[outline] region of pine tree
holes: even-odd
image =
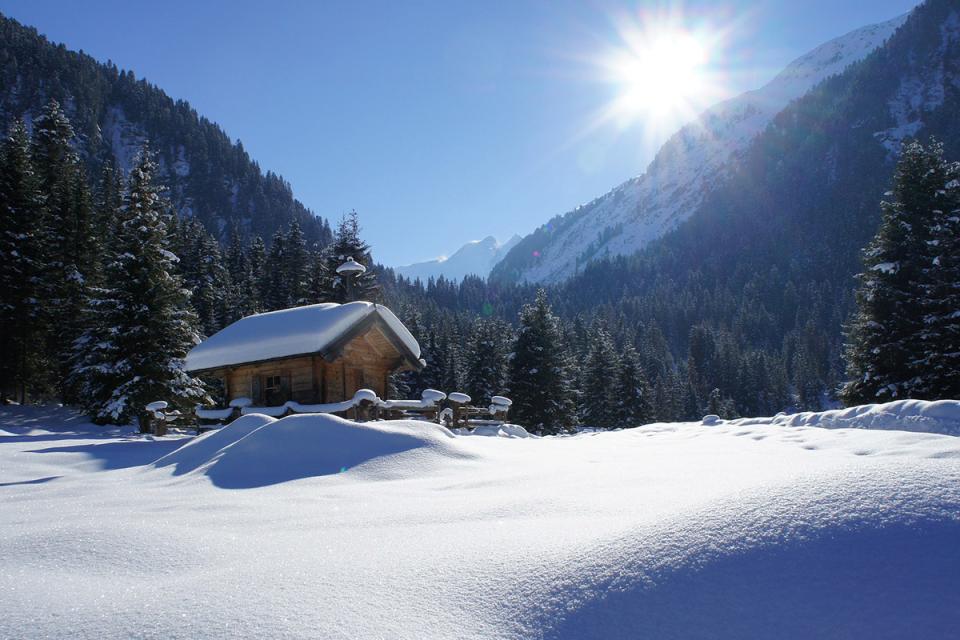
[[[263,305],[265,310],[271,311],[288,308],[290,298],[288,282],[284,275],[285,254],[285,236],[279,229],[275,234],[265,258],[264,265],[259,279]]]
[[[614,424],[623,427],[632,427],[650,423],[654,418],[651,390],[643,371],[640,358],[636,350],[629,344],[623,348],[620,358],[620,365],[616,382],[616,395]]]
[[[918,356],[924,352],[921,337],[925,327],[923,306],[917,297],[925,288],[924,257],[929,250],[928,243],[940,212],[952,210],[946,186],[951,179],[952,170],[943,157],[943,146],[935,141],[926,147],[916,141],[905,145],[895,172],[891,201],[881,203],[882,218],[879,230],[863,254],[864,270],[859,276],[860,286],[857,292],[857,312],[848,329],[846,356],[849,381],[842,390],[842,398],[848,405],[890,400],[910,397],[922,388],[923,370],[918,365]]]
[[[8,391],[14,389],[18,402],[25,402],[30,388],[41,378],[45,366],[40,342],[41,299],[41,278],[43,273],[42,230],[43,200],[38,179],[31,159],[29,138],[23,120],[18,120],[13,123],[0,151],[0,402]]]
[[[922,381],[917,388],[916,396],[932,400],[960,398],[960,165],[953,163],[948,168],[947,180],[944,189],[948,207],[936,211],[936,218],[924,260],[923,272],[924,276],[923,299],[924,325],[920,337],[921,352],[915,364],[922,370]]]
[[[332,244],[324,249],[322,264],[316,277],[318,284],[314,287],[315,293],[320,298],[317,302],[330,302],[343,303],[349,299],[358,300],[375,301],[379,300],[379,288],[377,284],[376,276],[371,268],[373,264],[369,246],[361,239],[358,217],[354,210],[343,218],[339,224]],[[350,291],[347,290],[347,284],[343,277],[336,272],[337,268],[351,258],[368,268],[363,274],[351,276]]]
[[[284,239],[284,250],[281,260],[283,275],[286,281],[288,299],[287,306],[299,306],[316,302],[311,300],[309,270],[312,261],[305,242],[299,223],[294,219]]]
[[[251,242],[246,254],[246,260],[248,265],[250,281],[249,286],[251,290],[251,294],[250,311],[256,313],[266,309],[265,302],[265,292],[263,288],[264,276],[266,261],[266,249],[264,241],[260,236],[256,236]]]
[[[474,403],[483,407],[489,403],[492,396],[505,394],[509,361],[510,338],[511,330],[507,323],[494,318],[479,318],[474,322],[472,334],[468,347],[466,371],[466,388]]]
[[[465,374],[459,335],[448,326],[440,340],[442,357],[438,388],[448,393],[455,392],[462,392],[464,388]]]
[[[510,366],[510,392],[514,403],[511,410],[511,419],[539,433],[554,434],[570,428],[575,420],[575,407],[570,370],[571,364],[566,352],[560,323],[548,304],[545,291],[541,289],[537,293],[535,302],[524,306],[520,314],[520,326]]]
[[[203,385],[183,371],[183,358],[198,339],[196,332],[197,318],[189,306],[188,295],[175,271],[176,256],[168,250],[168,207],[154,181],[156,167],[145,148],[131,173],[112,239],[105,271],[107,286],[97,290],[93,300],[90,329],[77,341],[74,374],[83,390],[84,407],[96,421],[123,424],[137,417],[142,429],[147,424],[145,406],[156,400],[165,400],[173,407],[190,410],[192,404],[207,399]]]
[[[72,391],[65,383],[69,370],[73,343],[83,328],[77,323],[88,303],[88,277],[92,274],[95,255],[93,206],[85,172],[71,143],[74,137],[73,127],[58,103],[52,100],[34,121],[32,153],[44,198],[44,259],[46,270],[43,279],[44,323],[47,334],[48,352],[55,361],[55,381],[66,401],[74,400]]]
[[[584,368],[583,393],[583,420],[589,427],[612,428],[618,426],[617,408],[619,391],[617,384],[620,372],[620,362],[609,334],[603,326],[595,326],[590,337],[590,347]]]

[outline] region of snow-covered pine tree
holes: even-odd
[[[407,371],[393,372],[388,381],[387,394],[389,398],[397,398],[401,399],[419,397],[419,393],[427,386],[422,384],[422,371]],[[427,358],[425,335],[420,312],[414,305],[404,305],[398,309],[399,317],[421,347],[421,358]]]
[[[307,249],[304,237],[298,222],[293,219],[284,240],[284,251],[281,259],[282,271],[287,284],[288,306],[299,306],[313,303],[310,294],[310,275],[311,257]]]
[[[924,277],[923,298],[924,325],[920,338],[922,350],[917,365],[922,371],[922,381],[917,388],[916,396],[931,400],[960,398],[960,163],[950,163],[944,190],[948,206],[936,212],[936,219],[928,245],[923,268]]]
[[[253,292],[253,300],[251,307],[251,312],[259,312],[266,309],[265,302],[265,293],[263,287],[263,275],[265,270],[266,258],[266,247],[264,241],[260,236],[256,236],[250,243],[246,253],[247,260],[250,277],[250,287]]]
[[[319,298],[316,302],[331,302],[342,303],[347,301],[349,297],[355,300],[378,301],[380,296],[376,276],[372,268],[373,264],[369,245],[361,239],[358,217],[356,211],[352,211],[340,221],[332,243],[323,249],[323,257],[316,279],[315,293]],[[349,295],[342,275],[337,274],[336,269],[351,257],[366,267],[366,272],[352,277]]]
[[[79,322],[88,303],[88,279],[94,270],[96,248],[92,199],[85,171],[71,143],[75,132],[58,102],[52,100],[33,122],[32,153],[44,198],[44,257],[46,270],[42,281],[45,289],[42,299],[47,336],[48,352],[55,361],[56,383],[65,401],[74,402],[73,392],[65,382],[69,375],[72,345],[83,329]]]
[[[259,279],[264,309],[268,311],[283,309],[289,307],[289,289],[288,282],[284,275],[285,234],[278,230],[273,236],[270,247],[265,257],[264,265]]]
[[[101,257],[102,250],[116,223],[116,216],[122,204],[124,188],[123,177],[120,171],[112,161],[103,167],[94,195],[94,215],[93,234],[99,245],[97,249]],[[101,266],[102,260],[97,259],[95,267]]]
[[[441,351],[443,359],[441,365],[438,388],[447,393],[462,392],[465,384],[465,375],[460,335],[448,326],[441,338]]]
[[[595,323],[590,336],[590,346],[585,364],[583,368],[582,413],[584,423],[590,427],[611,428],[618,426],[617,408],[619,392],[617,383],[620,371],[620,361],[609,333],[604,326]]]
[[[144,148],[130,174],[124,199],[110,243],[105,269],[106,286],[97,290],[93,300],[89,329],[78,341],[75,374],[81,383],[83,404],[93,419],[101,423],[126,423],[136,418],[144,429],[145,406],[156,400],[165,400],[173,407],[191,411],[193,404],[207,400],[203,385],[183,371],[183,358],[198,339],[196,331],[197,319],[189,304],[188,295],[175,271],[176,256],[169,251],[167,235],[168,207],[154,181],[156,169],[148,150]]]
[[[938,222],[939,212],[951,210],[949,193],[946,186],[952,178],[949,164],[944,160],[942,144],[932,141],[927,147],[915,141],[904,145],[895,173],[891,200],[881,203],[882,217],[878,232],[863,253],[864,271],[859,275],[860,285],[857,294],[857,311],[848,328],[845,354],[850,381],[842,388],[841,397],[847,405],[907,398],[922,390],[924,373],[920,365],[923,348],[921,336],[925,327],[922,298],[927,278],[924,267],[932,230]]]
[[[545,291],[541,288],[537,293],[535,302],[524,306],[520,314],[520,325],[511,360],[509,390],[514,403],[511,410],[511,419],[534,431],[547,434],[556,434],[573,426],[575,419],[575,405],[570,370],[571,364],[567,355],[559,320],[553,313],[548,303]]]
[[[29,137],[23,120],[15,120],[0,148],[0,402],[10,390],[22,404],[27,398],[28,392],[41,376],[45,367],[40,337],[40,323],[42,294],[39,289],[43,267],[42,243],[43,214],[40,184],[32,163]]]
[[[506,387],[512,329],[508,324],[496,318],[478,318],[474,323],[471,337],[468,347],[466,370],[466,390],[477,406],[487,406],[492,396],[505,394]]]
[[[620,365],[616,382],[615,425],[625,427],[633,427],[649,423],[654,419],[652,400],[652,393],[642,367],[639,355],[632,345],[626,344],[620,355]]]

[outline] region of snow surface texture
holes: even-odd
[[[880,404],[871,404],[821,412],[805,412],[794,414],[779,414],[772,418],[749,418],[734,420],[729,423],[738,425],[767,424],[790,426],[805,426],[831,428],[847,428],[897,430],[945,434],[949,435],[960,436],[960,400],[944,400],[932,402],[913,400],[902,400]],[[709,424],[705,416],[703,424]]]
[[[494,236],[488,236],[482,240],[469,242],[448,257],[393,268],[397,274],[413,280],[418,278],[425,283],[429,278],[438,278],[442,276],[449,280],[459,281],[468,275],[475,275],[486,278],[494,267],[522,238],[515,234],[511,239],[501,245]]]
[[[359,301],[344,304],[324,303],[253,315],[234,322],[193,348],[186,357],[186,370],[195,371],[289,356],[320,352],[332,344],[353,327],[373,313],[377,313],[417,359],[420,355],[420,348],[414,337],[391,311],[382,305]]]
[[[828,77],[839,73],[880,46],[907,19],[905,15],[887,22],[862,28],[820,46],[794,61],[765,86],[714,106],[701,115],[697,121],[685,126],[665,143],[645,173],[622,184],[601,197],[566,214],[560,222],[550,224],[552,236],[536,261],[520,274],[520,280],[530,282],[557,282],[572,276],[590,260],[607,255],[630,255],[673,229],[695,212],[707,193],[726,176],[729,161],[736,158],[791,101],[802,96]]]
[[[955,638],[960,615],[960,438],[926,433],[785,426],[770,419],[758,424],[666,424],[564,437],[460,437],[435,424],[405,421],[356,424],[330,416],[242,417],[226,428],[197,437],[134,438],[130,429],[103,430],[61,409],[0,407],[0,595],[0,637],[24,638],[307,638],[779,638]],[[954,412],[929,407],[939,419],[953,419]]]

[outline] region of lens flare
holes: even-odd
[[[588,58],[596,79],[607,87],[609,96],[604,105],[594,113],[577,137],[586,137],[601,127],[612,126],[621,131],[638,127],[648,143],[658,147],[666,137],[685,124],[695,121],[702,112],[715,103],[732,95],[729,79],[730,61],[726,56],[730,35],[741,25],[725,12],[716,11],[695,13],[685,12],[679,3],[667,3],[633,13],[610,15],[613,32],[602,39],[605,43]]]

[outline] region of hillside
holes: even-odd
[[[293,220],[298,220],[308,241],[327,244],[331,236],[329,225],[294,198],[289,184],[271,171],[264,173],[256,162],[216,124],[199,115],[187,102],[170,98],[162,90],[111,63],[105,64],[47,40],[34,30],[0,14],[0,122],[5,127],[13,118],[22,116],[29,122],[51,98],[63,104],[77,135],[77,145],[96,177],[99,165],[113,160],[126,170],[145,139],[158,154],[163,178],[178,214],[200,220],[212,234],[225,242],[235,228],[244,237],[261,236],[268,241],[279,228],[285,230]]]
[[[556,283],[581,272],[586,264],[598,258],[632,254],[674,229],[698,209],[706,197],[723,183],[749,145],[791,101],[804,95],[826,78],[839,73],[877,48],[907,19],[905,15],[883,23],[864,27],[822,45],[795,60],[765,86],[712,107],[696,121],[684,127],[663,146],[645,173],[620,185],[601,197],[551,221],[523,239],[494,269],[493,278],[502,280]]]

